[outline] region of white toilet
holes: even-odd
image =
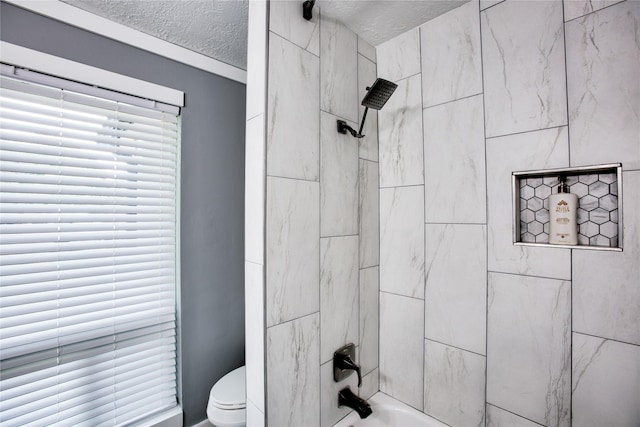
[[[210,423],[217,427],[246,427],[246,372],[245,365],[230,372],[224,376],[212,387],[209,398],[207,409],[207,416]]]

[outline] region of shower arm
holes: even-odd
[[[361,124],[358,132],[356,134],[356,131],[348,125],[346,121],[342,120],[337,120],[337,129],[339,133],[344,134],[348,131],[353,137],[357,138],[361,138],[366,137],[362,133],[364,126],[365,121],[369,107],[365,107],[363,115]]]

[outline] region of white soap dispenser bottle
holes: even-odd
[[[562,176],[559,179],[558,193],[552,194],[548,197],[548,204],[550,217],[549,238],[549,244],[577,245],[577,210],[578,206],[577,199],[577,195],[569,193],[568,185],[566,183],[566,178]]]

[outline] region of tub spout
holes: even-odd
[[[363,419],[367,417],[372,414],[372,410],[369,404],[364,400],[357,396],[351,391],[349,387],[347,387],[339,391],[338,396],[338,406],[346,406],[351,408],[355,410],[359,415]]]

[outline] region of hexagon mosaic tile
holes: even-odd
[[[616,172],[610,173],[567,176],[570,193],[578,195],[578,210],[577,214],[578,230],[578,245],[609,247],[618,247],[618,220],[617,179]],[[558,181],[558,175],[532,178],[523,178],[519,180],[520,198],[520,241],[527,243],[548,243],[549,222],[548,195],[557,192]]]

